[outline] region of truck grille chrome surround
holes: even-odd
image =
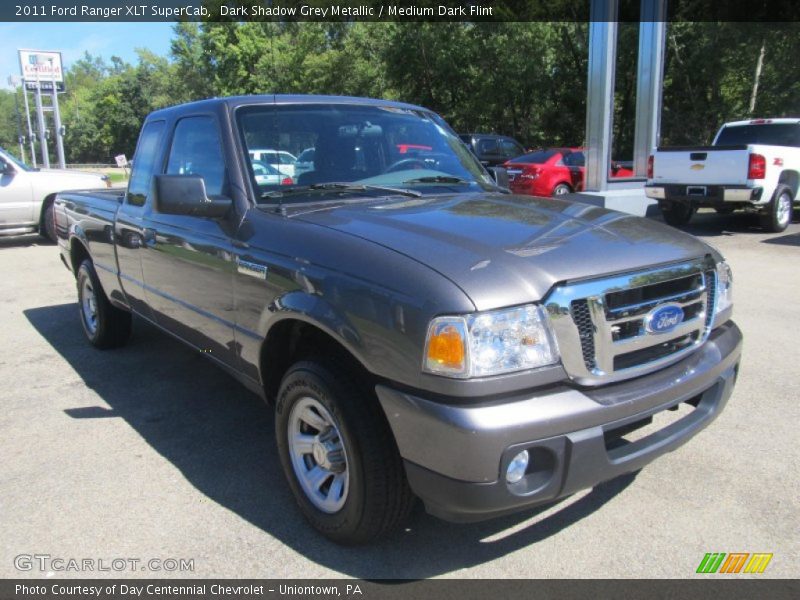
[[[554,288],[545,301],[564,367],[570,378],[582,385],[600,385],[645,374],[676,362],[702,344],[710,334],[716,302],[716,265],[711,257],[599,279],[567,282]],[[681,320],[670,329],[654,332],[646,325],[657,309],[669,305],[682,314]]]

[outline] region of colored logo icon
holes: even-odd
[[[718,573],[723,574],[732,574],[745,573],[760,574],[764,572],[773,557],[773,553],[706,553],[696,571],[697,573],[710,574]]]

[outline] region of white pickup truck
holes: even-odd
[[[57,192],[69,190],[102,188],[111,186],[108,177],[100,174],[58,169],[34,169],[24,164],[0,147],[0,236],[10,236],[37,232],[54,242],[56,241],[53,216],[53,203]]]
[[[740,209],[759,212],[764,228],[772,232],[783,232],[791,222],[800,179],[800,118],[775,118],[732,122],[723,124],[710,147],[660,147],[649,157],[646,194],[649,198],[657,200],[666,222],[674,226],[686,225],[698,207],[711,207],[724,214]]]

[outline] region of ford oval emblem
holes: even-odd
[[[684,316],[684,311],[678,304],[666,304],[657,307],[650,312],[644,319],[645,328],[648,332],[656,334],[665,333],[671,331],[683,322]]]

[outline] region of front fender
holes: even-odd
[[[340,343],[366,366],[364,358],[364,349],[360,333],[344,312],[338,309],[324,298],[318,295],[309,293],[303,290],[295,290],[278,297],[263,315],[265,339],[273,327],[279,323],[288,319],[300,320],[317,327]]]

